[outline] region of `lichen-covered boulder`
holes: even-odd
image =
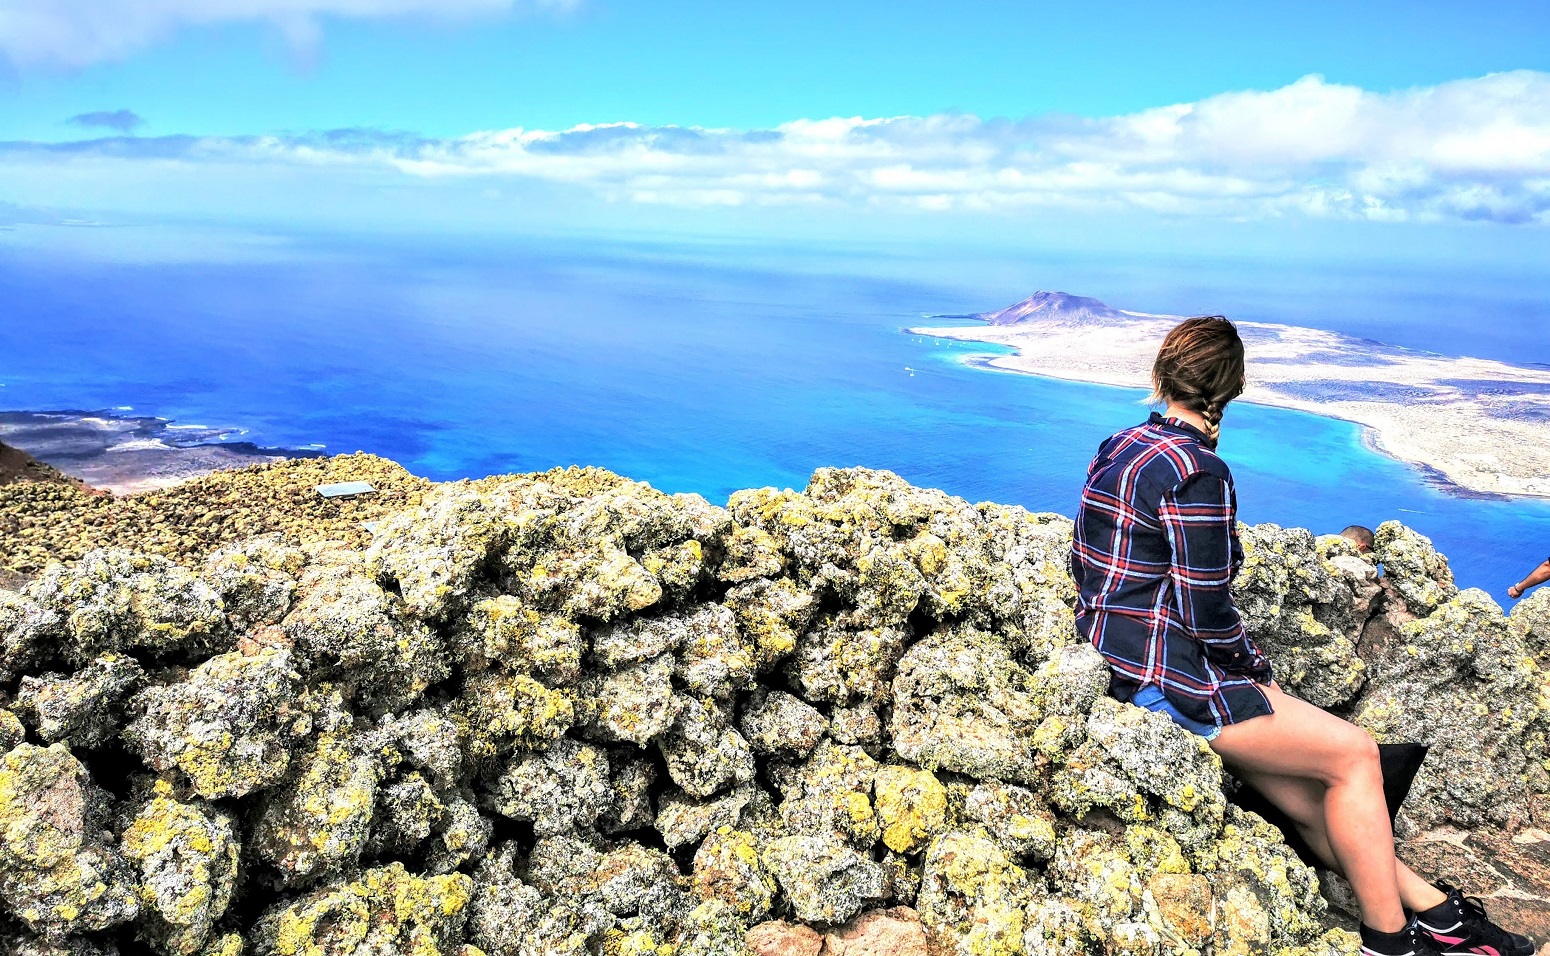
[[[134,872],[104,830],[108,796],[93,784],[85,767],[61,744],[43,748],[25,742],[0,757],[0,899],[7,913],[35,933],[55,939],[74,933],[98,931],[131,921],[139,913]]]
[[[1034,792],[1026,788],[988,779],[968,789],[962,807],[963,824],[976,824],[984,829],[984,833],[1015,859],[1027,859],[1039,862],[1047,861],[1053,854],[1057,837],[1055,815]]]
[[[9,684],[18,676],[42,665],[55,654],[64,630],[64,616],[54,609],[15,592],[0,589],[0,685]]]
[[[85,661],[105,651],[140,652],[154,657],[210,650],[225,632],[227,623],[222,602],[211,586],[191,572],[161,557],[105,548],[85,555],[72,569],[54,564],[28,589],[28,595],[38,603],[53,609],[62,617],[72,657]]]
[[[384,743],[396,749],[402,762],[423,772],[431,781],[440,786],[450,786],[459,779],[463,765],[463,755],[457,722],[434,710],[423,709],[409,712],[386,720],[378,727]]]
[[[365,851],[371,857],[411,855],[447,821],[448,807],[430,783],[419,772],[411,771],[384,781],[377,789],[376,805]]]
[[[793,833],[841,837],[859,848],[870,848],[880,837],[879,821],[871,801],[871,794],[877,772],[877,762],[861,748],[851,745],[837,745],[825,740],[806,761],[780,774],[776,780],[785,797],[778,808],[784,830]],[[901,821],[908,827],[904,793],[890,793]]]
[[[561,616],[540,612],[511,595],[500,595],[475,602],[453,642],[465,667],[479,670],[498,662],[507,669],[537,677],[553,686],[570,685],[580,677],[584,641],[579,626]]]
[[[369,953],[403,953],[418,956],[458,956],[473,887],[471,878],[463,874],[423,877],[410,873],[398,862],[362,872],[358,878],[325,887],[288,904],[279,904],[264,914],[254,926],[251,942],[258,956],[357,956]]]
[[[777,885],[760,858],[759,843],[753,834],[724,825],[705,838],[694,855],[693,876],[695,893],[703,900],[717,899],[732,907],[744,922],[752,922],[762,919],[772,911],[776,899]]]
[[[588,933],[566,934],[559,939],[537,933],[544,915],[557,909],[538,889],[522,881],[517,873],[517,846],[507,842],[494,850],[474,872],[472,897],[468,910],[468,937],[470,943],[488,956],[536,956],[545,951],[560,953],[583,952]]]
[[[297,704],[300,680],[288,651],[267,649],[248,657],[236,652],[216,656],[199,665],[181,682],[147,687],[131,703],[139,715],[125,728],[124,739],[150,766],[159,771],[177,770],[186,778],[194,792],[205,799],[240,797],[278,781],[287,771],[295,738],[310,731],[312,718]]]
[[[610,803],[613,795],[609,785],[610,766],[606,754],[601,748],[561,738],[542,751],[519,755],[494,783],[488,795],[488,807],[504,816],[516,820],[531,821],[538,835],[552,835],[580,828],[591,828]]]
[[[798,835],[775,839],[764,850],[761,859],[765,867],[775,878],[797,918],[806,922],[842,923],[885,895],[884,873],[879,865],[835,837]]]
[[[1414,614],[1424,617],[1459,593],[1446,557],[1436,551],[1430,539],[1395,521],[1386,521],[1377,528],[1374,535],[1373,556],[1383,567],[1385,578]]]
[[[684,705],[684,698],[677,694],[672,682],[674,662],[670,655],[662,654],[648,660],[627,665],[616,671],[596,673],[586,678],[579,687],[578,702],[581,709],[578,719],[590,735],[601,741],[630,743],[642,746],[664,735],[676,722]]]
[[[1234,601],[1253,640],[1274,663],[1276,680],[1286,691],[1321,707],[1336,707],[1349,703],[1361,690],[1366,678],[1365,667],[1356,650],[1356,642],[1366,618],[1367,605],[1359,602],[1356,589],[1377,586],[1347,577],[1361,571],[1376,581],[1376,569],[1358,557],[1352,568],[1344,569],[1327,561],[1313,535],[1305,529],[1284,529],[1270,523],[1240,529],[1246,559],[1233,584]]]
[[[628,747],[619,747],[609,752],[608,758],[611,771],[608,782],[610,790],[609,800],[599,816],[596,824],[600,832],[607,834],[649,828],[655,823],[656,815],[653,800],[653,789],[657,776],[656,766],[646,755]]]
[[[1086,739],[1052,776],[1048,792],[1052,805],[1080,819],[1095,809],[1105,809],[1127,824],[1148,824],[1154,821],[1192,847],[1208,844],[1220,827],[1225,810],[1220,761],[1203,739],[1184,730],[1163,715],[1104,697],[1096,701],[1086,723]]]
[[[463,747],[461,763],[488,763],[521,747],[537,747],[559,738],[576,723],[577,695],[569,689],[550,689],[535,679],[501,670],[494,670],[468,676],[458,697],[446,715],[457,727]]]
[[[861,745],[870,755],[877,756],[885,735],[885,730],[882,717],[874,706],[865,704],[852,707],[831,707],[829,719],[829,737],[837,743]]]
[[[217,550],[204,561],[201,575],[219,597],[234,630],[245,631],[263,625],[278,624],[290,607],[295,595],[298,576],[306,563],[306,554],[301,549],[285,544],[279,536],[260,536]]]
[[[901,765],[889,765],[879,768],[874,779],[876,811],[884,845],[897,853],[908,853],[921,846],[947,827],[948,789],[929,771]]]
[[[271,794],[254,827],[251,846],[256,856],[275,867],[284,885],[298,885],[344,872],[358,859],[368,840],[378,789],[384,773],[380,760],[358,740],[343,732],[321,733],[293,763],[289,777]]]
[[[504,495],[484,493],[466,481],[441,486],[423,499],[419,508],[390,517],[379,524],[364,558],[368,570],[381,580],[396,585],[408,609],[420,618],[440,621],[469,602],[481,573],[503,550],[514,532],[510,503]]]
[[[831,702],[840,705],[882,701],[887,697],[895,668],[909,640],[909,632],[903,627],[888,625],[877,627],[847,627],[841,620],[826,617],[801,635],[786,668],[791,681],[809,701]]]
[[[459,870],[482,859],[487,851],[494,833],[494,822],[482,815],[475,803],[462,794],[436,796],[441,808],[440,821],[433,823],[431,844],[425,855],[427,872],[439,875]]]
[[[781,754],[805,759],[829,730],[829,721],[815,708],[800,699],[782,691],[770,691],[761,688],[748,695],[741,710],[738,726],[756,754]]]
[[[1510,626],[1521,642],[1527,655],[1535,660],[1542,671],[1550,672],[1550,588],[1540,588],[1514,606],[1509,619]]]
[[[406,614],[402,601],[379,586],[361,567],[358,556],[331,556],[329,561],[308,567],[300,580],[300,596],[281,625],[316,676],[335,679],[369,710],[377,713],[396,712],[409,706],[430,686],[448,677],[450,670],[442,640],[426,624]]]
[[[747,579],[727,591],[723,602],[736,614],[739,626],[753,650],[757,670],[761,673],[769,670],[795,650],[798,639],[810,624],[818,603],[813,594],[788,577]]]
[[[681,709],[671,729],[656,741],[665,760],[669,777],[689,794],[699,797],[708,797],[727,787],[753,780],[755,772],[754,756],[747,742],[732,726],[726,710],[712,701],[686,696],[681,699]]]
[[[0,933],[0,951],[12,956],[120,956],[120,950],[113,942],[100,940],[84,936],[75,936],[57,940],[25,933]]]
[[[714,899],[704,901],[687,915],[677,941],[677,956],[747,956],[745,937],[746,924],[735,908],[723,901]]]
[[[943,769],[984,778],[1027,781],[1040,775],[1033,743],[1043,715],[1030,689],[1031,675],[1013,660],[1004,643],[991,634],[967,628],[944,628],[914,645],[901,661],[893,685],[894,710],[890,726],[894,747],[902,758],[929,769]]]
[[[644,610],[657,604],[664,596],[662,582],[624,548],[616,535],[604,534],[597,537],[572,537],[560,535],[560,544],[540,552],[513,549],[506,559],[511,585],[522,599],[540,609],[601,622]]]
[[[1012,956],[1023,953],[1024,913],[1039,888],[1038,880],[1018,865],[993,841],[953,830],[934,839],[926,854],[922,883],[916,905],[934,951],[946,954]]]
[[[669,790],[661,796],[652,823],[670,850],[699,843],[712,833],[724,828],[735,827],[744,822],[744,814],[756,801],[767,802],[769,798],[755,784],[747,783],[708,799],[698,799],[679,789]]]
[[[201,951],[229,906],[236,883],[239,854],[238,838],[231,818],[206,804],[177,800],[173,787],[159,780],[150,798],[139,806],[121,838],[122,852],[139,872],[140,913],[137,923],[140,936],[159,952],[176,956],[193,956]]]
[[[751,685],[756,663],[755,651],[743,640],[734,612],[723,606],[714,603],[671,618],[668,626],[683,628],[684,636],[677,644],[675,675],[690,693],[718,699],[731,698]]]
[[[0,753],[6,752],[19,744],[25,739],[26,731],[21,721],[10,709],[0,709]]]
[[[1282,840],[1278,831],[1256,816],[1229,805],[1221,839],[1205,853],[1196,854],[1195,869],[1209,879],[1216,905],[1213,938],[1215,952],[1251,954],[1314,943],[1321,935],[1326,908],[1314,871],[1301,862]]]
[[[47,674],[42,677],[24,676],[17,691],[15,710],[44,743],[66,742],[76,749],[98,747],[117,737],[122,727],[124,711],[128,698],[142,687],[145,681],[145,672],[133,658],[108,651],[70,676]]]
[[[1446,824],[1469,827],[1491,824],[1510,826],[1525,817],[1530,794],[1550,792],[1550,771],[1544,764],[1550,753],[1550,700],[1542,673],[1529,657],[1522,641],[1489,595],[1470,588],[1435,609],[1429,616],[1400,626],[1397,646],[1371,666],[1371,686],[1357,705],[1352,719],[1382,742],[1420,742],[1432,746],[1403,809],[1406,819],[1423,828]]]

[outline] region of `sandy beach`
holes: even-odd
[[[1419,352],[1331,332],[1275,324],[1239,322],[1248,352],[1249,386],[1241,401],[1316,413],[1362,424],[1370,447],[1419,468],[1455,490],[1473,494],[1550,496],[1550,370],[1487,360]],[[1181,317],[1131,312],[1024,308],[1026,314],[1007,316],[1012,310],[951,318],[980,320],[973,325],[909,327],[908,334],[1008,346],[1017,352],[988,359],[983,363],[995,368],[1062,379],[1148,389],[1151,364],[1163,336]]]

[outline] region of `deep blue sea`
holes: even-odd
[[[802,486],[815,466],[866,464],[975,500],[989,499],[1071,514],[1091,452],[1103,437],[1146,416],[1140,393],[975,368],[990,347],[903,335],[926,314],[996,309],[1042,288],[1096,296],[1118,307],[1169,313],[1223,312],[1237,318],[1334,328],[1415,348],[1550,364],[1550,289],[1521,277],[1440,274],[1438,270],[1028,256],[1014,260],[739,249],[548,242],[286,240],[252,255],[146,256],[37,245],[14,239],[0,246],[0,409],[131,409],[189,424],[241,428],[259,445],[374,451],[436,480],[588,463],[719,502],[742,486]],[[1238,477],[1241,518],[1328,530],[1398,517],[1428,535],[1449,555],[1462,585],[1483,587],[1505,602],[1505,588],[1550,554],[1550,501],[1464,498],[1433,486],[1419,472],[1364,448],[1358,426],[1297,412],[1234,405],[1226,418],[1222,450]]]

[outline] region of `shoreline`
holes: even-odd
[[[1550,370],[1404,349],[1337,333],[1269,323],[1240,322],[1249,354],[1250,385],[1240,402],[1307,413],[1359,425],[1363,447],[1413,468],[1426,483],[1452,496],[1477,499],[1550,498],[1550,444],[1543,433],[1550,420]],[[1123,388],[1148,389],[1155,348],[1177,317],[1126,312],[1122,319],[1088,323],[1046,318],[1003,325],[906,326],[904,334],[1009,348],[1010,354],[966,356],[958,359],[971,367]],[[973,316],[925,316],[929,319],[969,320]]]
[[[168,489],[190,480],[224,470],[289,459],[323,457],[321,450],[274,448],[234,438],[245,433],[241,429],[185,424],[161,417],[124,414],[124,410],[61,409],[57,410],[0,410],[0,440],[92,488],[121,496]]]

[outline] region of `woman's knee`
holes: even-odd
[[[1329,768],[1329,778],[1325,781],[1327,785],[1334,786],[1356,779],[1367,779],[1376,774],[1381,778],[1381,770],[1378,743],[1369,733],[1353,725],[1346,724],[1347,728],[1334,741],[1334,757]]]

